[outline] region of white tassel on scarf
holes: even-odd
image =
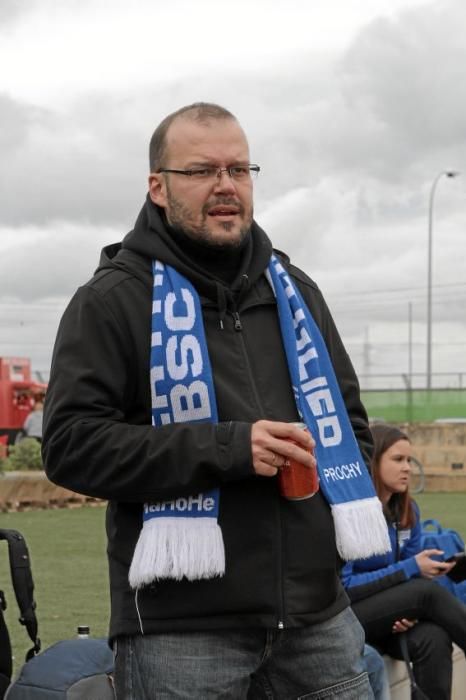
[[[150,583],[155,579],[171,579],[180,580],[185,576],[189,581],[222,575],[225,567],[224,549],[221,529],[213,518],[201,518],[185,519],[167,517],[162,520],[152,519],[144,524],[137,544],[129,574],[129,582],[133,588]]]

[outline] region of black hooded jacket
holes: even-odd
[[[77,291],[64,314],[57,335],[45,408],[43,454],[48,478],[72,490],[108,500],[107,525],[111,596],[110,636],[167,631],[241,627],[298,627],[327,620],[349,604],[340,582],[334,528],[329,507],[320,493],[304,501],[287,501],[279,495],[275,478],[256,477],[252,466],[250,433],[252,423],[260,419],[294,421],[298,418],[282,343],[274,295],[263,273],[273,250],[267,235],[254,223],[235,279],[228,285],[194,262],[167,230],[159,210],[148,198],[133,229],[121,243],[105,247],[96,275]],[[176,268],[193,283],[200,296],[220,423],[171,424],[160,428],[151,427],[150,356],[152,279],[151,262],[154,257]],[[194,582],[163,580],[139,590],[137,598],[128,583],[128,570],[142,523],[142,503],[195,494],[218,485],[221,489],[219,522],[225,543],[226,571],[224,577]],[[322,296],[314,282],[280,255],[302,294],[326,342],[355,434],[367,461],[371,439],[355,373]]]

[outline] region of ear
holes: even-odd
[[[148,178],[149,188],[149,194],[151,199],[153,203],[165,209],[167,202],[166,182],[163,173],[151,173]]]

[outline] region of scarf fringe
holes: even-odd
[[[173,518],[167,517],[145,521],[138,540],[129,572],[129,583],[133,589],[160,579],[166,578],[180,580],[184,577],[190,580],[208,579],[225,574],[225,556],[222,532],[216,520],[211,518]]]
[[[368,558],[374,555],[383,554],[390,550],[390,543],[388,531],[383,513],[382,504],[377,497],[373,497],[336,504],[331,506],[335,527],[337,548],[341,557],[346,561],[363,558]]]

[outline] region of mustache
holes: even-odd
[[[213,207],[221,205],[226,206],[233,206],[237,208],[240,214],[240,215],[244,215],[245,211],[244,206],[236,199],[232,197],[215,197],[210,200],[203,206],[202,211],[203,215],[207,216],[208,211]]]

